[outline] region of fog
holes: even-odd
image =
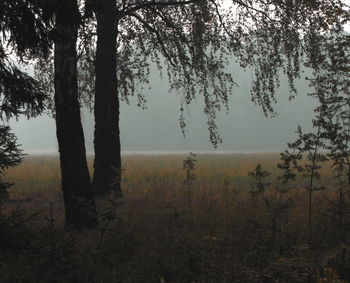
[[[236,81],[239,85],[230,96],[229,113],[222,112],[218,114],[217,123],[223,142],[216,149],[211,145],[205,117],[203,113],[203,102],[199,96],[195,102],[187,107],[185,112],[187,125],[185,139],[183,136],[179,125],[180,93],[168,93],[169,86],[166,79],[160,79],[156,71],[151,73],[150,88],[146,87],[144,93],[147,100],[147,109],[142,109],[136,106],[136,99],[130,98],[130,106],[122,101],[120,121],[122,150],[126,152],[171,152],[232,151],[280,151],[286,148],[286,143],[292,141],[295,137],[295,131],[300,124],[306,130],[311,129],[311,121],[313,117],[313,100],[306,95],[310,90],[306,81],[302,80],[297,82],[298,96],[289,103],[289,93],[286,80],[282,78],[281,86],[277,92],[278,103],[274,106],[278,115],[273,118],[266,118],[261,109],[251,101],[250,90],[253,77],[250,71],[245,72],[235,66],[231,66]],[[27,153],[57,153],[57,145],[54,120],[46,114],[37,118],[28,120],[22,117],[17,120],[11,120],[10,125],[18,138],[18,142]],[[88,152],[93,152],[93,129],[94,125],[93,114],[86,109],[82,109],[82,120],[85,132],[86,146]]]

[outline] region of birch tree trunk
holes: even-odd
[[[117,26],[117,9],[115,0],[104,0],[98,2],[96,10],[97,24],[97,39],[96,62],[95,69],[96,73],[95,94],[95,106],[94,110],[95,120],[94,147],[95,151],[94,172],[93,180],[94,190],[96,195],[105,195],[111,193],[121,197],[121,189],[120,185],[121,173],[121,152],[119,122],[119,101],[117,85],[118,84],[116,72],[117,68],[116,50]]]
[[[83,130],[81,122],[80,109],[78,98],[77,71],[77,56],[76,45],[79,27],[80,15],[76,0],[61,0],[56,11],[56,33],[54,55],[55,102],[56,120],[56,129],[60,158],[61,175],[62,179],[61,182],[64,200],[65,212],[65,219],[66,227],[75,229],[85,227],[92,227],[96,225],[97,221],[95,203],[87,164]]]

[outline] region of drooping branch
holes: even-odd
[[[126,8],[120,12],[119,16],[129,15],[134,12],[138,11],[138,10],[150,7],[160,7],[179,6],[191,4],[202,1],[203,0],[185,0],[183,1],[147,1],[143,3],[139,4],[133,4],[126,6]]]
[[[139,16],[135,13],[130,13],[130,16],[135,17],[138,21],[142,23],[142,25],[152,33],[154,33],[162,49],[163,54],[173,67],[176,67],[176,65],[173,61],[166,48],[166,46],[163,40],[161,35],[157,29],[153,27]]]

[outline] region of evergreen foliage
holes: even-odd
[[[29,60],[39,56],[45,57],[49,52],[51,43],[45,24],[41,10],[33,3],[36,1],[16,0],[6,0],[0,2],[0,28],[1,32],[0,39],[0,104],[1,118],[9,119],[20,114],[25,114],[29,117],[34,117],[40,114],[44,110],[46,96],[39,82],[21,70],[14,60],[18,59],[19,63],[25,63]]]
[[[33,58],[47,55],[50,48],[50,41],[42,12],[33,0],[16,0],[5,0],[0,2],[0,28],[1,32],[0,39],[0,118],[2,122],[0,126],[0,173],[1,177],[0,190],[0,203],[7,195],[7,189],[12,185],[2,181],[2,176],[6,173],[6,169],[16,165],[21,162],[23,156],[22,151],[18,147],[17,141],[15,135],[10,132],[10,128],[4,123],[12,117],[17,117],[21,114],[25,114],[28,118],[37,116],[44,110],[46,95],[39,82],[21,70],[14,60],[18,58],[18,63],[24,63]]]

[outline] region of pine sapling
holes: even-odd
[[[283,161],[276,166],[283,171],[282,175],[278,176],[278,181],[281,183],[275,186],[274,185],[275,195],[267,194],[273,184],[265,180],[271,176],[271,173],[263,170],[261,164],[257,165],[254,171],[248,173],[248,176],[254,180],[255,189],[251,190],[252,197],[261,196],[267,211],[267,214],[271,222],[271,242],[273,246],[275,245],[277,230],[278,232],[278,223],[280,219],[291,207],[291,200],[284,197],[290,191],[289,182],[295,179],[296,175],[294,172],[295,164],[296,160],[302,158],[294,152],[284,151],[286,152],[281,153],[281,160]]]
[[[192,218],[192,192],[191,188],[193,180],[195,180],[197,176],[194,174],[196,162],[197,161],[195,158],[196,156],[197,155],[191,152],[190,151],[190,155],[186,157],[183,161],[183,169],[185,172],[185,176],[184,183],[187,189],[187,190],[188,209],[190,217]]]
[[[288,146],[291,149],[298,150],[300,158],[305,154],[306,162],[301,165],[297,162],[299,159],[294,160],[296,161],[294,166],[298,171],[303,173],[302,176],[309,181],[305,189],[308,191],[308,240],[310,244],[312,241],[312,215],[313,207],[312,203],[313,195],[314,191],[320,190],[325,188],[323,186],[317,187],[315,185],[316,180],[320,179],[320,175],[319,171],[322,167],[321,164],[327,160],[326,154],[319,151],[324,148],[323,137],[321,133],[321,129],[319,126],[316,133],[303,133],[301,127],[299,126],[296,132],[298,136],[297,140],[293,143],[289,143]]]

